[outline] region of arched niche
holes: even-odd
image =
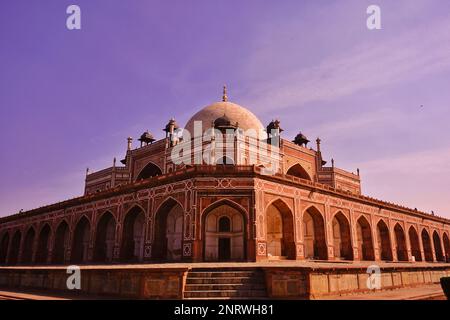
[[[205,211],[204,215],[204,261],[241,261],[245,259],[246,250],[245,247],[245,219],[243,213],[235,207],[224,202]]]
[[[183,208],[176,200],[169,198],[160,206],[155,215],[154,234],[152,257],[157,260],[178,261],[182,259],[183,228],[184,212]]]
[[[267,254],[269,258],[274,257],[285,257],[289,259],[295,259],[296,255],[294,235],[294,231],[293,214],[289,207],[281,200],[276,200],[267,207],[266,214],[266,228],[267,250]]]

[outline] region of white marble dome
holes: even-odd
[[[211,128],[212,124],[216,119],[225,115],[233,125],[237,123],[239,128],[245,131],[249,129],[252,129],[258,132],[265,129],[259,119],[251,112],[246,108],[234,103],[227,101],[220,102],[216,102],[202,109],[192,116],[185,126],[185,129],[189,131],[192,136],[194,133],[194,121],[202,121],[202,128],[203,132]]]

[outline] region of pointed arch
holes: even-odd
[[[88,261],[89,256],[88,256],[90,232],[91,227],[89,219],[83,215],[78,221],[74,230],[73,239],[72,241],[71,260],[72,263],[84,263]]]
[[[132,262],[141,261],[143,258],[143,251],[145,232],[145,212],[140,206],[136,205],[130,209],[125,216],[122,229],[121,259],[123,261],[128,262]]]
[[[237,203],[227,198],[223,198],[223,199],[216,200],[216,201],[208,205],[208,207],[204,208],[202,212],[202,216],[209,212],[210,211],[222,205],[228,205],[243,213],[245,218],[247,218],[247,211],[244,207]]]
[[[433,262],[433,255],[432,250],[431,239],[428,232],[424,227],[421,234],[423,248],[425,260],[428,262]]]
[[[230,157],[226,156],[224,156],[217,159],[216,164],[219,165],[235,165],[235,161]]]
[[[33,258],[33,250],[36,233],[34,226],[30,226],[27,232],[26,231],[23,247],[22,258],[21,262],[25,264],[31,263]]]
[[[154,233],[152,249],[152,258],[158,260],[178,261],[182,259],[182,248],[184,219],[184,210],[182,204],[172,197],[169,197],[159,206],[155,214],[154,225]]]
[[[305,170],[301,164],[297,163],[296,163],[289,168],[286,173],[288,175],[296,176],[296,177],[307,180],[312,181],[311,177],[310,176],[306,170]]]
[[[443,240],[445,255],[445,260],[446,262],[450,262],[450,241],[448,236],[446,232],[444,232],[443,235]]]
[[[377,224],[378,246],[380,250],[380,258],[381,260],[392,261],[393,259],[391,243],[390,235],[388,226],[387,225],[382,218],[381,218]]]
[[[94,248],[94,262],[111,262],[113,259],[113,254],[115,238],[116,222],[114,215],[111,212],[107,211],[103,213],[98,221],[96,228]]]
[[[305,258],[312,259],[327,260],[328,254],[326,243],[325,227],[323,215],[321,213],[315,206],[311,206],[303,212],[303,232],[305,251],[304,249]]]
[[[267,241],[267,252],[268,256],[284,256],[290,259],[296,259],[296,251],[294,233],[294,220],[293,213],[289,206],[281,199],[276,199],[270,203],[266,210],[266,227],[267,233],[266,237]]]
[[[8,232],[4,232],[1,238],[0,243],[0,264],[4,264],[6,263],[8,250],[9,244],[9,234]]]
[[[420,244],[418,234],[414,226],[410,226],[408,233],[409,237],[410,244],[411,248],[411,253],[414,258],[415,261],[422,261],[422,257],[420,248]]]
[[[444,257],[442,248],[441,243],[440,237],[436,230],[433,233],[433,244],[435,249],[436,261],[443,262],[444,262]]]
[[[168,196],[164,201],[159,204],[155,211],[155,215],[156,217],[156,213],[165,205],[169,202],[175,203],[177,204],[184,209],[184,207],[182,203],[178,200],[172,196]]]
[[[20,230],[16,230],[12,238],[11,243],[8,250],[8,264],[12,265],[16,265],[18,262],[20,247],[22,236],[22,234]]]
[[[335,257],[340,259],[347,260],[353,260],[353,252],[352,248],[351,239],[350,224],[346,216],[339,210],[334,216],[332,220],[333,244]]]
[[[242,261],[246,259],[247,251],[246,243],[247,235],[247,211],[240,205],[229,199],[221,199],[207,206],[202,212],[202,220],[203,257],[204,261]],[[221,231],[219,222],[225,218],[229,219],[230,225],[229,231]]]
[[[151,177],[157,176],[162,174],[162,171],[160,167],[153,162],[151,161],[149,161],[139,173],[137,176],[136,181],[137,181],[150,178]]]
[[[51,228],[49,224],[45,223],[41,229],[39,233],[38,239],[38,243],[35,261],[37,262],[35,263],[46,263],[47,261],[49,249],[49,243],[51,232]]]
[[[375,260],[374,247],[373,248],[372,230],[370,224],[366,218],[362,214],[357,221],[357,243],[359,254],[361,260],[367,260],[371,261]]]
[[[405,234],[403,229],[399,223],[396,223],[394,227],[395,241],[395,245],[397,256],[398,261],[408,261],[408,255],[406,243],[406,239]]]
[[[65,261],[65,253],[69,246],[69,234],[70,232],[69,225],[66,220],[62,220],[58,225],[56,229],[55,234],[53,248],[52,262],[55,264],[63,264]]]

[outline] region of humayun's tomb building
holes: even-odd
[[[86,172],[84,196],[0,218],[0,263],[3,271],[45,265],[47,269],[59,265],[112,265],[176,262],[186,263],[231,261],[239,265],[272,261],[301,263],[305,261],[352,262],[370,261],[381,263],[386,261],[407,263],[412,266],[441,264],[450,261],[450,220],[435,215],[361,195],[361,180],[359,172],[353,173],[336,167],[333,160],[327,162],[322,158],[320,138],[315,141],[315,148],[310,147],[308,138],[300,133],[291,141],[283,136],[279,121],[275,120],[265,126],[248,109],[228,101],[225,89],[223,99],[200,110],[188,121],[183,131],[172,118],[164,128],[167,137],[156,141],[151,133],[145,131],[139,138],[139,147],[133,148],[133,140],[129,137],[125,158],[111,167],[95,172]],[[276,277],[272,273],[273,282],[267,285],[273,294],[277,291]],[[289,278],[284,291],[290,292]],[[444,275],[450,269],[444,266]]]

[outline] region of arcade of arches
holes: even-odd
[[[21,230],[15,229],[0,233],[0,264],[14,265],[19,264],[105,263],[122,262],[161,261],[186,261],[185,252],[191,243],[191,216],[186,215],[182,203],[170,197],[159,203],[153,214],[147,214],[142,206],[134,205],[120,217],[113,211],[102,211],[96,219],[83,215],[72,222],[64,219],[55,224],[45,222],[39,226],[31,225]],[[388,224],[388,220],[380,219],[372,223],[370,218],[363,215],[351,219],[347,212],[337,211],[326,220],[325,214],[315,206],[309,206],[300,214],[296,215],[288,204],[280,198],[269,203],[265,209],[263,219],[258,219],[258,238],[266,243],[265,259],[354,260],[412,261],[443,262],[448,261],[450,246],[448,233],[426,228],[418,229],[411,225],[407,228],[399,222]],[[202,210],[199,234],[201,240],[195,261],[252,261],[259,259],[248,245],[252,235],[247,210],[231,200],[221,200],[210,205]]]

